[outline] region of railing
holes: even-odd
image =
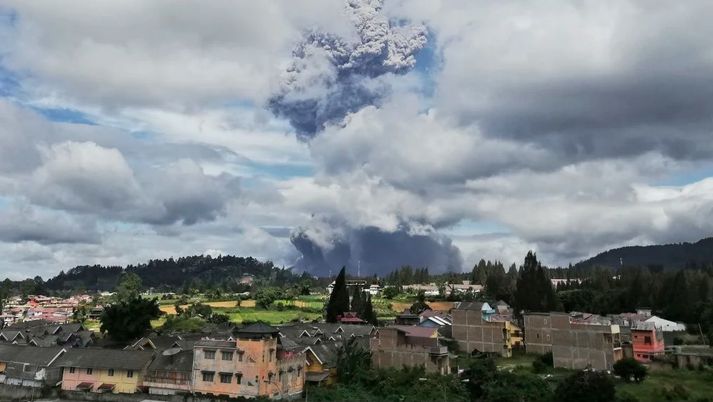
[[[443,355],[448,354],[448,350],[446,346],[439,346],[437,347],[431,347],[430,350],[430,354],[437,355]]]

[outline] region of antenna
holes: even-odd
[[[358,260],[358,270],[357,277],[360,278],[361,278],[360,269],[361,262],[362,261]]]

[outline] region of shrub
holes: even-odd
[[[633,358],[625,358],[616,362],[613,367],[614,373],[623,379],[624,381],[629,382],[634,381],[638,383],[642,382],[645,378],[647,374],[647,368]]]
[[[615,400],[615,385],[612,379],[606,373],[589,371],[581,371],[571,375],[560,382],[555,391],[555,401],[596,402],[610,402]]]
[[[534,360],[532,364],[533,368],[536,373],[540,373],[544,372],[553,367],[553,356],[552,352],[551,352],[540,355],[536,360]]]

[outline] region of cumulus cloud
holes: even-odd
[[[404,74],[415,66],[417,54],[427,43],[427,28],[421,24],[407,25],[394,23],[382,12],[383,0],[348,0],[346,4],[346,11],[356,32],[355,38],[343,37],[329,32],[315,31],[309,32],[293,51],[293,60],[285,74],[281,87],[269,100],[269,108],[277,115],[288,119],[299,135],[309,138],[327,125],[341,122],[344,117],[369,105],[378,104],[389,93],[389,85],[382,78],[389,74]]]
[[[16,243],[27,242],[32,242],[45,245],[52,244],[81,243],[99,243],[100,235],[93,220],[75,217],[61,212],[38,208],[25,204],[17,203],[0,210],[0,242]]]
[[[118,149],[105,148],[90,142],[66,142],[53,145],[42,152],[44,163],[33,172],[28,192],[33,202],[52,208],[130,221],[155,224],[170,224],[178,222],[190,225],[202,220],[212,220],[225,211],[226,204],[239,193],[238,179],[228,174],[213,176],[206,175],[201,167],[192,160],[182,159],[160,168],[147,169],[138,177]]]
[[[153,107],[184,110],[241,99],[260,103],[267,98],[274,66],[280,63],[294,38],[304,27],[318,24],[330,29],[344,23],[339,5],[331,0],[315,0],[290,9],[268,2],[218,0],[209,4],[199,1],[175,2],[162,0],[150,4],[140,1],[113,2],[105,1],[39,5],[21,1],[11,0],[3,3],[17,15],[11,27],[4,30],[3,63],[9,70],[23,72],[20,88],[37,101],[65,104],[69,102],[92,108],[99,107],[116,112],[122,108]]]

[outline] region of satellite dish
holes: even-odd
[[[177,347],[173,347],[175,348],[170,348],[163,351],[162,354],[162,355],[167,356],[172,356],[182,351],[182,349]]]

